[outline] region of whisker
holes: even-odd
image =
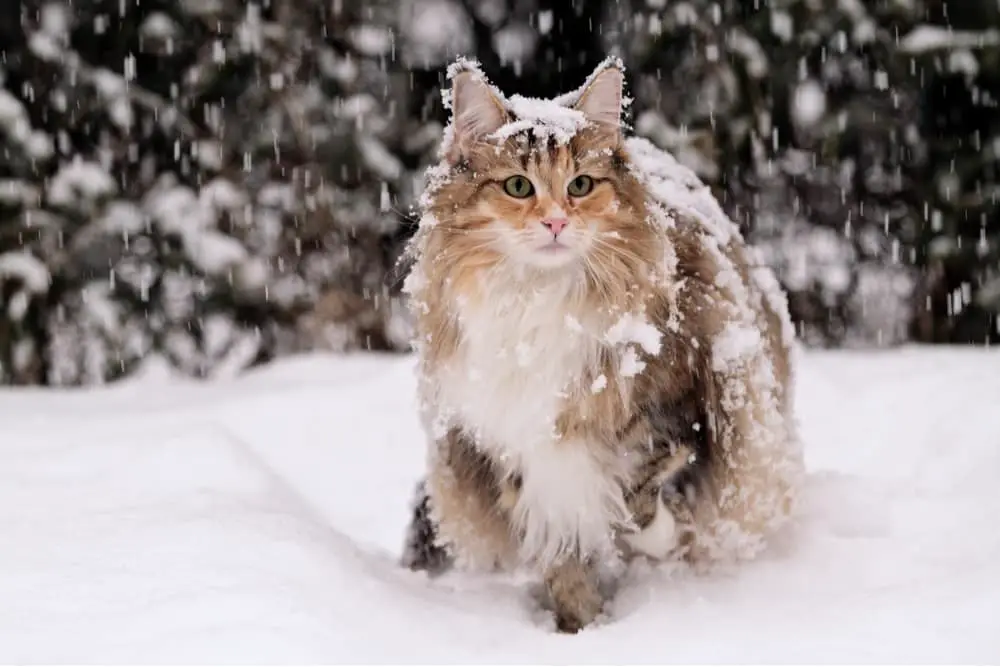
[[[618,255],[632,260],[637,263],[646,263],[648,260],[640,256],[633,251],[619,244],[612,243],[600,238],[594,238],[594,243],[600,247],[608,250],[612,254]]]
[[[597,290],[599,297],[604,301],[610,303],[611,299],[608,289],[606,273],[598,263],[594,262],[592,257],[588,255],[584,255],[584,267],[586,272],[590,275],[593,288]]]
[[[437,228],[437,229],[451,233],[467,235],[486,234],[495,234],[492,230],[480,228],[457,227],[447,226],[449,227],[442,226]]]

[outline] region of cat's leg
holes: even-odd
[[[564,633],[575,633],[590,624],[601,613],[604,602],[600,589],[600,579],[598,570],[594,563],[574,556],[568,557],[558,564],[549,567],[545,573],[544,581],[546,589],[553,607],[557,630]]]
[[[427,481],[429,517],[437,528],[436,544],[452,553],[457,564],[468,568],[489,570],[510,568],[515,562],[517,553],[507,515],[500,503],[500,484],[492,462],[458,431],[451,431],[438,445],[437,455],[433,459]]]
[[[705,561],[708,555],[702,546],[697,543],[696,520],[694,510],[697,499],[695,487],[683,483],[679,484],[668,483],[661,488],[660,495],[664,508],[670,513],[675,523],[676,539],[676,545],[672,555],[682,558],[690,564],[699,564]]]
[[[554,613],[557,628],[560,632],[575,633],[593,621],[601,611],[605,598],[601,588],[601,580],[600,571],[596,564],[586,559],[582,560],[575,556],[568,556],[561,562],[543,569],[543,588]],[[521,490],[521,476],[513,473],[498,480],[499,487],[498,502],[505,515],[509,516],[514,512]]]
[[[431,516],[430,498],[426,488],[426,481],[421,479],[416,486],[411,507],[411,520],[407,529],[401,561],[403,566],[415,571],[426,571],[433,575],[437,575],[451,568],[454,563],[453,555],[438,542],[438,529]]]
[[[662,452],[653,458],[642,468],[644,473],[633,488],[625,496],[637,530],[623,533],[620,540],[629,556],[641,554],[654,560],[664,560],[674,555],[690,543],[694,522],[688,498],[684,473],[693,465],[695,451],[693,445],[670,443],[663,443],[659,448]]]

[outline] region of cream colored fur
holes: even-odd
[[[514,139],[491,140],[492,132],[515,117],[474,68],[454,71],[455,133],[425,201],[424,218],[412,246],[416,262],[407,283],[418,334],[421,405],[431,444],[427,490],[439,539],[463,565],[491,568],[532,567],[544,578],[561,630],[574,631],[590,623],[601,610],[594,562],[615,557],[621,543],[656,559],[679,557],[704,561],[754,556],[789,515],[801,466],[789,394],[791,341],[785,303],[761,269],[752,269],[741,238],[709,219],[704,202],[689,206],[681,186],[678,202],[658,200],[633,165],[651,160],[649,145],[623,139],[616,121],[621,97],[621,73],[613,67],[598,72],[574,99],[563,100],[591,120],[568,143],[542,144],[528,151]],[[691,503],[667,507],[657,493],[650,521],[641,529],[632,522],[637,500],[632,492],[654,465],[653,484],[669,483],[687,458],[655,458],[666,444],[704,450],[693,473],[698,489]],[[539,223],[554,216],[568,218],[564,251],[542,255],[538,241],[548,233]],[[513,173],[529,178],[536,188],[529,198],[505,194],[502,183]],[[594,175],[594,190],[577,198],[564,193],[579,173]],[[683,409],[704,415],[704,424],[670,421]]]

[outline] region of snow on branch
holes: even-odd
[[[909,54],[918,54],[932,51],[963,48],[967,49],[986,48],[1000,46],[1000,31],[993,29],[982,31],[956,31],[944,27],[928,25],[920,25],[900,40],[900,51]]]

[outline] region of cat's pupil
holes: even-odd
[[[590,192],[593,184],[592,179],[586,175],[579,175],[570,182],[568,189],[570,195],[578,197],[584,196]]]
[[[522,176],[514,176],[507,179],[504,184],[504,188],[509,195],[520,198],[528,197],[533,191],[530,181],[526,178]]]

